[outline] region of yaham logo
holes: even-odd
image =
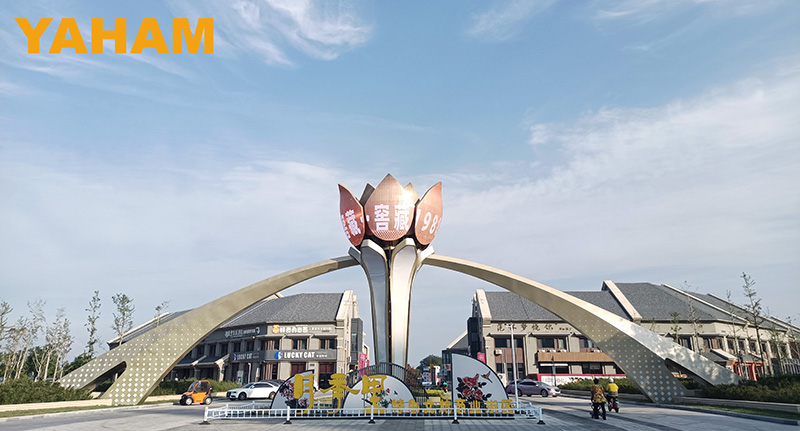
[[[213,40],[213,18],[199,18],[193,33],[188,18],[172,18],[172,53],[183,53],[183,41],[185,40],[188,53],[195,54],[199,52],[201,42],[203,42],[203,53],[210,54],[214,53]],[[127,18],[115,18],[114,28],[110,30],[104,29],[103,18],[91,18],[91,54],[102,54],[104,40],[114,40],[114,53],[125,54],[127,47]],[[87,48],[75,18],[64,18],[60,21],[53,41],[48,52],[52,54],[59,54],[64,49],[74,49],[77,54],[88,54]],[[154,48],[158,54],[169,54],[170,52],[158,22],[155,18],[145,18],[140,25],[130,51],[131,54],[141,54],[144,48]],[[26,18],[14,18],[28,40],[28,54],[40,54],[40,40],[54,18],[41,18],[34,28]]]

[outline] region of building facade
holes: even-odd
[[[225,323],[203,340],[172,369],[167,378],[173,379],[194,378],[236,381],[242,384],[253,381],[272,379],[286,380],[298,372],[314,370],[317,386],[325,388],[331,374],[346,373],[364,365],[369,352],[364,342],[363,323],[359,316],[357,297],[349,290],[342,293],[307,293],[289,296],[278,295],[272,296],[248,308]],[[156,323],[152,321],[132,331],[124,339],[129,339],[154,327]],[[171,320],[185,312],[177,312],[163,316],[162,321]],[[118,338],[108,342],[111,349],[118,344]]]
[[[754,326],[747,323],[745,310],[716,296],[683,291],[670,286],[647,283],[616,283],[606,280],[599,291],[566,292],[675,341],[742,375],[752,379],[766,372],[800,373],[800,329],[778,319],[767,319],[760,327],[760,346]],[[515,368],[519,378],[525,377],[560,384],[577,379],[596,376],[621,376],[625,373],[588,338],[557,316],[540,306],[511,292],[489,292],[479,289],[472,298],[472,317],[468,321],[466,338],[471,356],[487,362],[505,382],[513,381]]]

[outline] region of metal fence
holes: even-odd
[[[204,422],[220,419],[249,419],[282,418],[287,422],[296,419],[342,419],[367,418],[371,420],[375,418],[442,419],[511,419],[523,417],[530,419],[535,419],[543,423],[542,411],[541,407],[537,407],[528,402],[520,402],[519,408],[505,409],[452,408],[424,407],[409,409],[374,409],[368,408],[346,409],[323,408],[303,409],[270,409],[268,404],[253,402],[248,404],[226,405],[214,408],[205,406]]]

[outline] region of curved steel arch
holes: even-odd
[[[596,343],[599,348],[616,362],[649,399],[656,403],[675,403],[677,397],[686,396],[685,388],[673,375],[666,365],[667,360],[673,363],[710,384],[737,384],[740,378],[734,373],[716,364],[702,356],[640,326],[592,304],[540,283],[488,266],[450,257],[431,255],[425,259],[424,264],[448,269],[481,279],[504,288],[542,306],[562,318]]]
[[[542,306],[562,318],[591,339],[622,368],[648,398],[657,403],[673,403],[677,397],[685,395],[685,389],[666,367],[665,362],[670,361],[711,384],[738,383],[738,376],[695,353],[619,316],[543,284],[488,266],[450,257],[430,255],[422,263],[463,273],[493,283]],[[319,262],[282,273],[240,289],[186,313],[147,332],[94,359],[61,379],[61,383],[68,386],[85,388],[94,385],[113,372],[125,369],[102,397],[111,398],[114,405],[141,404],[172,368],[202,340],[227,320],[251,305],[296,284],[322,274],[357,265],[357,261],[351,257],[346,256]]]
[[[114,405],[142,404],[150,393],[178,362],[202,340],[226,321],[253,304],[298,283],[322,274],[357,265],[353,257],[345,256],[308,265],[279,274],[240,289],[166,322],[151,330],[97,357],[60,380],[62,384],[73,387],[92,387],[111,373],[124,368],[124,372],[119,376],[102,397],[111,399]]]

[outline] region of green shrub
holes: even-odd
[[[678,377],[678,379],[683,385],[686,389],[699,389],[702,387],[698,382],[693,379],[689,377]]]
[[[720,385],[704,388],[702,390],[702,396],[710,398],[746,400],[755,401],[800,404],[800,375],[783,375],[785,376],[767,377],[763,377],[756,381],[745,380],[738,385]]]
[[[637,394],[641,394],[641,391],[636,387],[632,381],[626,378],[615,378],[615,383],[618,385],[620,393]],[[582,379],[567,384],[559,385],[561,389],[575,390],[590,391],[593,384],[593,379]],[[604,378],[599,378],[599,383],[605,389],[608,383],[608,379]]]
[[[34,382],[27,378],[21,378],[19,379],[9,380],[0,385],[0,404],[15,404],[81,400],[90,399],[91,397],[88,391],[79,389],[62,387],[59,383],[40,381]]]

